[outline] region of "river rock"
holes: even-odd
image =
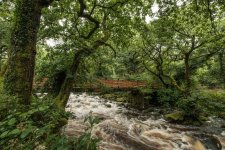
[[[106,99],[113,99],[115,96],[116,95],[110,94],[105,94],[102,96]]]
[[[184,116],[183,112],[179,111],[173,113],[167,114],[164,116],[166,120],[171,121],[169,122],[174,122],[183,121],[184,120]]]
[[[119,97],[115,99],[117,100],[115,101],[120,102],[126,102],[126,98],[124,97]]]
[[[221,128],[225,128],[225,124],[223,124],[222,126],[221,124]]]
[[[112,107],[111,104],[105,104],[106,107],[111,108]]]
[[[144,110],[143,109],[143,113],[150,113],[154,111],[155,110],[151,107],[149,108],[148,108]]]
[[[225,112],[222,112],[221,114],[220,112],[218,116],[223,119],[225,119]]]

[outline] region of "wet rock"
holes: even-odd
[[[77,108],[79,108],[83,105],[76,105]]]
[[[111,104],[105,104],[106,107],[111,108],[112,107]]]
[[[97,105],[93,105],[92,108],[97,108],[98,106]]]
[[[199,138],[204,145],[206,149],[219,150],[223,149],[222,148],[221,142],[220,142],[219,138],[213,135],[207,134],[202,134],[198,135],[194,135]]]
[[[191,132],[196,131],[194,132],[199,131],[199,128],[197,127],[188,127],[180,125],[170,125],[170,128],[180,131],[186,132],[189,131],[193,131]]]
[[[150,113],[154,111],[155,110],[151,107],[142,111],[144,112],[142,113]]]
[[[206,116],[201,116],[203,115],[199,116],[199,120],[204,121],[205,122],[209,120]]]
[[[69,118],[72,119],[73,119],[73,120],[77,118],[76,115],[73,115]]]
[[[225,128],[225,124],[223,124],[222,126],[221,124],[221,128]]]
[[[61,118],[58,120],[58,124],[57,125],[59,128],[62,127],[68,123],[68,119],[66,118]]]
[[[105,94],[104,93],[103,98],[108,99],[114,99],[115,95],[111,94]]]
[[[121,109],[117,111],[118,114],[122,113],[123,109],[122,111]]]
[[[120,102],[126,102],[126,98],[124,97],[119,97],[115,99],[117,100],[115,101]]]
[[[221,112],[223,113],[219,113],[218,116],[223,119],[225,119],[225,112]]]
[[[219,141],[222,147],[222,150],[224,150],[225,149],[225,137],[216,136]],[[225,133],[224,133],[225,134]],[[225,135],[224,136],[225,136]]]

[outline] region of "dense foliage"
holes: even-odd
[[[33,97],[32,104],[29,106],[21,105],[18,98],[3,93],[2,86],[2,78],[0,83],[0,101],[1,105],[0,110],[0,148],[4,150],[11,149],[35,149],[39,148],[50,149],[63,149],[68,150],[73,149],[78,150],[82,149],[87,150],[95,150],[100,139],[94,138],[91,135],[91,131],[94,125],[100,121],[98,117],[94,117],[90,114],[88,118],[84,120],[88,125],[87,131],[84,134],[77,138],[75,137],[69,138],[62,134],[61,128],[67,123],[67,119],[75,114],[68,113],[58,108],[52,100],[46,97],[41,99],[35,96]]]
[[[0,149],[33,149],[39,147],[47,149],[96,149],[99,139],[92,138],[91,130],[98,119],[87,118],[90,124],[90,129],[79,138],[71,139],[61,135],[60,129],[65,125],[69,115],[64,111],[71,91],[76,87],[100,89],[104,93],[112,92],[111,89],[100,84],[98,79],[128,80],[141,81],[147,85],[140,89],[135,89],[139,98],[144,98],[144,102],[168,111],[164,113],[176,111],[172,114],[164,115],[167,119],[175,122],[189,124],[201,124],[210,116],[214,115],[221,118],[225,118],[225,35],[225,4],[223,0],[155,0],[68,0],[64,1],[52,0],[0,0],[0,87]],[[39,91],[48,93],[47,97],[43,99],[33,96]],[[142,102],[136,101],[135,105]]]

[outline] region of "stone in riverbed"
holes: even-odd
[[[106,107],[111,108],[112,107],[111,104],[105,104]]]
[[[143,109],[143,113],[150,113],[154,111],[155,110],[151,107],[149,108],[148,108],[144,110]]]
[[[115,95],[111,94],[106,94],[102,95],[103,98],[108,99],[114,99],[115,97]]]
[[[167,114],[164,116],[166,120],[171,121],[169,122],[174,122],[183,121],[184,120],[184,116],[183,112],[179,111],[173,113]]]
[[[218,114],[219,117],[223,119],[225,119],[225,113],[223,112],[222,112]]]
[[[124,97],[119,97],[115,99],[117,100],[115,101],[120,102],[126,102],[126,98]]]

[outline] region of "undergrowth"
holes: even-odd
[[[2,84],[0,83],[0,133],[0,150],[30,150],[35,149],[58,150],[96,150],[98,145],[99,139],[93,138],[91,135],[91,131],[94,125],[94,124],[98,123],[98,119],[91,116],[84,121],[89,122],[90,125],[87,131],[81,136],[77,138],[73,137],[69,138],[64,135],[62,135],[61,128],[66,124],[68,119],[72,114],[59,109],[51,99],[45,98],[42,99],[38,98],[34,98],[30,106],[26,106],[19,104],[19,99],[16,97],[7,95],[2,92]]]

